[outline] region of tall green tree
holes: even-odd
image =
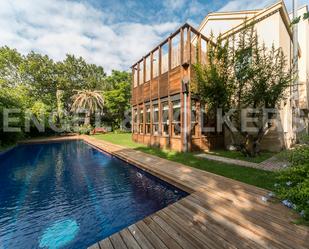
[[[25,80],[21,71],[21,66],[24,60],[24,56],[23,56],[14,49],[10,49],[10,48],[6,46],[0,48],[0,146],[3,144],[9,144],[13,142],[18,138],[22,137],[22,133],[18,132],[10,133],[4,132],[3,121],[3,113],[4,109],[19,109],[21,112],[14,114],[14,117],[20,120],[13,125],[17,126],[22,127],[23,123],[23,111],[31,105],[31,99],[29,96],[29,90],[26,85]]]
[[[57,63],[56,67],[57,75],[57,89],[63,91],[62,101],[63,101],[65,109],[70,110],[70,99],[74,94],[74,90],[104,90],[106,86],[105,83],[105,79],[106,75],[103,68],[101,66],[97,66],[93,64],[87,64],[85,60],[81,57],[77,58],[73,55],[67,55],[65,60]]]
[[[119,71],[113,70],[111,75],[106,78],[106,84],[108,89],[104,93],[106,112],[109,121],[114,129],[117,128],[121,128],[122,122],[125,118],[125,113],[130,109],[131,87],[131,74],[124,71]]]
[[[259,44],[257,35],[254,30],[254,26],[248,26],[237,35],[226,40],[222,41],[220,36],[215,45],[210,45],[208,52],[208,59],[209,63],[202,65],[198,64],[194,66],[196,74],[194,92],[201,99],[208,103],[211,109],[222,108],[224,115],[231,108],[235,110],[230,117],[233,126],[227,126],[236,144],[246,155],[253,156],[257,155],[260,150],[260,143],[265,135],[273,125],[269,120],[275,113],[268,113],[265,119],[265,109],[276,109],[280,108],[280,104],[286,97],[286,91],[292,81],[292,74],[287,65],[285,56],[281,48],[275,49],[274,47],[270,49],[266,48],[264,44]],[[243,110],[247,108],[253,108],[258,111],[247,114],[246,118],[255,118],[251,123],[253,129],[244,130],[242,121],[243,117]]]

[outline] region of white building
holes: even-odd
[[[292,29],[290,24],[292,15],[288,14],[284,1],[279,1],[276,3],[263,9],[242,11],[220,12],[211,13],[206,16],[199,26],[198,31],[208,37],[212,32],[214,36],[222,35],[223,37],[227,37],[240,31],[244,26],[245,21],[248,23],[255,22],[255,28],[257,32],[260,43],[264,43],[269,49],[273,45],[278,48],[281,47],[291,67],[293,58],[293,39]],[[303,121],[308,124],[309,94],[309,20],[302,20],[297,24],[298,32],[299,53],[298,64],[299,75],[298,82],[298,88],[299,104],[295,104],[300,108],[300,116]],[[296,140],[296,132],[292,129],[295,128],[292,118],[294,102],[292,95],[293,89],[292,86],[289,92],[289,101],[282,103],[280,117],[281,125],[282,123],[283,132],[272,131],[263,140],[263,146],[265,149],[278,150],[284,148],[289,148]],[[308,11],[308,6],[304,6],[298,9],[298,15],[301,16]]]

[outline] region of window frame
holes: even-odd
[[[154,104],[153,106],[152,104],[152,134],[156,136],[159,135],[159,112],[160,114],[159,110],[159,106],[158,104]],[[157,112],[157,121],[155,121],[155,116],[156,118],[155,112]]]
[[[181,135],[182,130],[181,123],[181,115],[182,117],[181,110],[181,101],[179,100],[176,100],[172,101],[172,123],[172,136],[175,137],[180,137]],[[179,109],[179,113],[175,113],[175,109]],[[176,130],[177,125],[179,127],[179,131]],[[175,114],[178,115],[179,115],[176,120],[175,115]]]
[[[144,124],[144,107],[139,107],[139,134],[144,134],[144,126],[143,128]],[[141,120],[141,116],[142,118],[142,123]]]
[[[169,132],[169,124],[170,126],[169,117],[169,102],[167,101],[163,101],[161,104],[161,126],[162,136],[168,137],[170,135]],[[167,115],[164,115],[164,111],[167,111]],[[165,122],[164,120],[165,116],[167,118]]]
[[[146,105],[145,112],[145,133],[146,135],[150,135],[151,133],[151,109],[150,105]],[[149,121],[148,119],[149,116]]]

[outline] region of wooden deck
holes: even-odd
[[[292,211],[278,203],[262,202],[261,197],[267,194],[265,190],[220,176],[196,169],[140,152],[118,146],[86,136],[79,136],[86,142],[100,149],[107,151],[156,175],[190,193],[190,195],[107,238],[91,246],[90,249],[155,248],[181,248],[185,249],[196,248],[272,248],[294,249],[309,248],[309,229],[292,223],[296,216]]]

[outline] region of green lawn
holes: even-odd
[[[242,160],[255,163],[259,163],[264,161],[276,154],[276,153],[265,151],[261,152],[261,154],[256,157],[252,158],[253,157],[247,157],[243,155],[240,151],[235,151],[219,150],[216,150],[208,152],[208,154],[220,156],[229,158],[234,159]]]
[[[124,134],[118,134],[108,133],[110,134],[98,135],[94,135],[95,138],[134,149],[163,158],[173,161],[181,163],[189,166],[207,171],[230,178],[237,180],[266,189],[273,190],[274,185],[275,181],[275,173],[256,169],[243,167],[239,166],[216,162],[205,159],[198,158],[193,155],[196,153],[181,153],[168,150],[160,150],[162,149],[148,147],[142,144],[136,143],[131,140],[131,134],[128,133]]]

